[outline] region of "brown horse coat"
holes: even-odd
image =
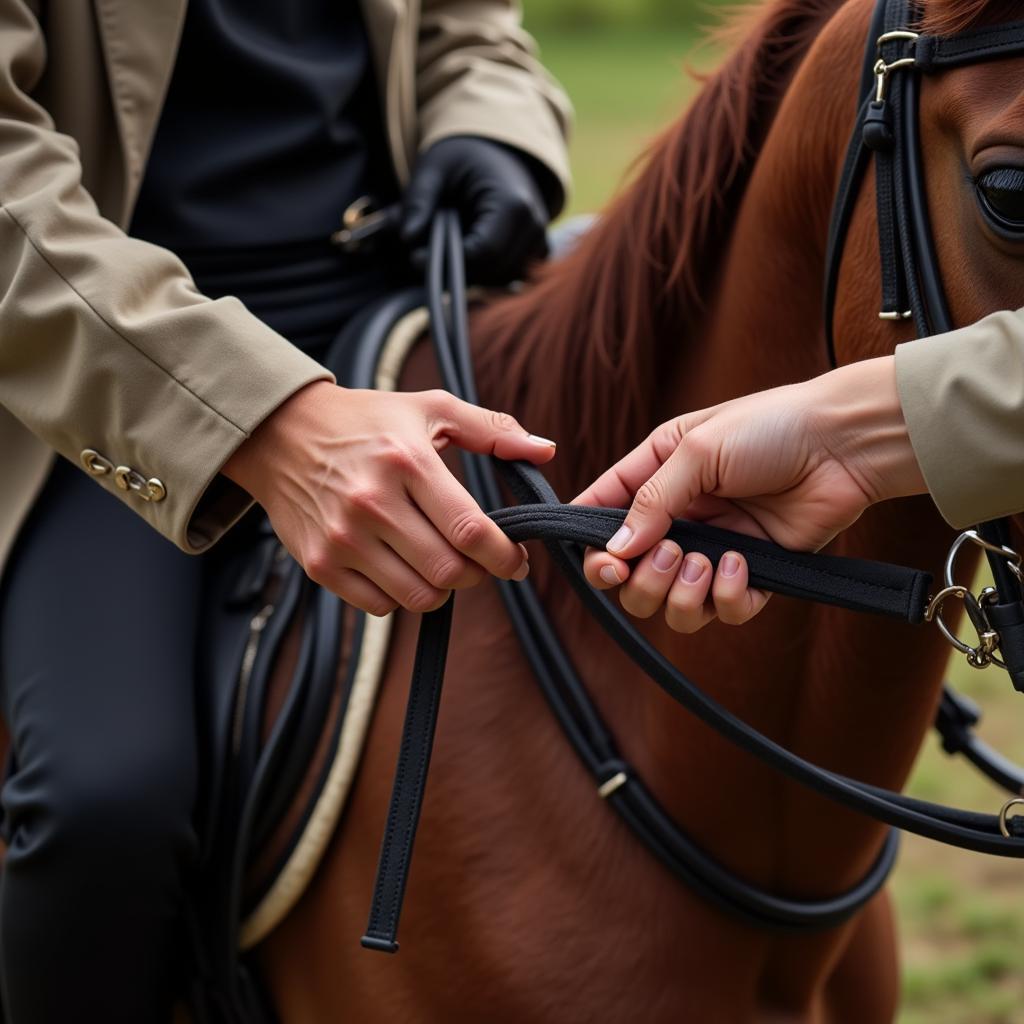
[[[893,1018],[897,1000],[896,938],[884,893],[846,926],[808,937],[756,930],[726,918],[673,878],[602,803],[542,701],[493,588],[458,598],[445,697],[397,958],[360,950],[417,627],[414,616],[401,615],[367,754],[350,806],[315,886],[263,948],[261,959],[285,1021],[606,1022],[882,1022]],[[823,264],[830,208],[852,119],[871,0],[769,0],[744,23],[739,44],[684,117],[654,145],[641,172],[571,257],[543,271],[532,289],[480,312],[474,324],[482,400],[561,444],[548,476],[568,498],[665,418],[758,389],[806,378],[827,369],[821,325]],[[778,598],[742,631],[715,624],[686,638],[651,620],[644,630],[676,664],[734,712],[805,758],[883,786],[901,786],[932,716],[949,651],[937,633]],[[797,896],[828,897],[860,879],[878,853],[882,828],[779,777],[696,722],[638,673],[585,616],[535,552],[534,575],[554,622],[628,759],[679,823],[730,870],[773,890]],[[1011,255],[981,245],[961,216],[972,201],[959,160],[985,120],[1003,117],[1014,148],[1024,150],[1019,61],[966,68],[924,83],[922,133],[936,242],[954,317],[959,324],[1024,300],[1024,282]],[[910,330],[877,321],[877,244],[872,187],[862,194],[847,245],[837,308],[838,350],[843,362],[890,351]],[[874,507],[833,545],[834,551],[937,569],[953,535],[926,498]],[[403,384],[412,390],[437,385],[430,352],[421,347],[409,364]],[[933,18],[957,14],[961,5],[931,4]],[[976,3],[970,16],[1006,14]]]

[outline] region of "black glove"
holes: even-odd
[[[529,262],[547,255],[546,228],[554,208],[560,203],[560,187],[552,174],[537,161],[512,148],[476,136],[453,136],[439,141],[419,156],[404,198],[401,239],[413,249],[414,263],[424,264],[431,220],[438,207],[447,206],[459,210],[465,235],[466,276],[471,282],[489,285],[504,285],[520,276]]]

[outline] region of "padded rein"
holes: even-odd
[[[738,718],[705,693],[659,653],[604,594],[589,587],[582,570],[583,545],[603,546],[621,524],[625,510],[562,505],[538,470],[526,464],[467,457],[466,484],[513,540],[541,539],[587,609],[638,668],[681,705],[745,751],[819,793],[888,824],[956,846],[1006,857],[1024,857],[1024,820],[949,808],[849,778],[798,757]],[[869,874],[848,892],[831,899],[807,902],[767,893],[729,873],[671,822],[629,766],[615,755],[604,725],[588,700],[571,712],[582,687],[550,628],[528,581],[498,583],[525,651],[564,730],[599,784],[599,792],[658,857],[706,898],[746,921],[779,928],[812,929],[835,926],[856,913],[882,886],[894,862],[897,839],[891,830]],[[368,925],[361,943],[367,948],[396,953],[398,925],[426,782],[445,668],[452,612],[452,598],[442,608],[423,616],[391,800],[385,827]],[[792,552],[771,543],[701,524],[677,520],[668,534],[688,550],[702,551],[714,564],[725,550],[737,550],[750,560],[752,585],[795,597],[920,623],[924,615],[931,576],[918,570],[871,561]],[[455,213],[440,214],[433,228],[428,286],[434,343],[446,388],[472,402],[477,400],[470,356],[459,224]],[[970,711],[954,697],[943,709],[962,734],[969,729]],[[521,505],[500,509],[494,466]],[[1020,779],[1016,769],[1002,761],[1009,780]]]

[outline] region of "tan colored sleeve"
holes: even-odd
[[[37,21],[21,0],[0,0],[0,403],[46,443],[77,464],[84,448],[165,483],[166,499],[148,503],[116,487],[111,474],[95,478],[185,551],[197,552],[212,544],[252,502],[246,493],[219,474],[219,468],[270,412],[306,383],[332,375],[250,314],[236,299],[209,300],[198,292],[183,265],[167,250],[130,238],[102,216],[83,186],[76,142],[56,131],[47,112],[30,98],[45,64],[44,41]]]
[[[1024,511],[1024,310],[997,312],[971,326],[942,335],[899,345],[895,355],[897,385],[914,450],[931,494],[944,518],[958,530],[982,521]]]
[[[536,43],[522,28],[520,4],[514,0],[423,0],[417,56],[417,101],[420,151],[452,135],[476,135],[514,146],[542,162],[557,178],[566,197],[569,193],[570,177],[566,143],[573,113],[568,98],[538,60]]]

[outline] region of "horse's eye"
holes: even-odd
[[[975,182],[982,210],[993,224],[999,229],[1017,234],[1024,234],[1024,169],[1013,167],[998,167],[983,173]]]

